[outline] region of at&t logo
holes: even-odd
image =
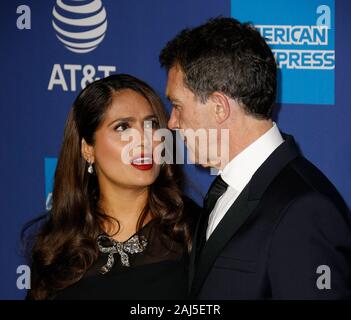
[[[95,49],[104,39],[107,28],[107,18],[106,11],[101,2],[101,0],[57,0],[52,12],[53,16],[52,24],[58,38],[68,50],[77,53],[86,53]]]

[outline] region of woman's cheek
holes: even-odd
[[[122,154],[123,148],[124,150],[125,143],[122,143],[115,138],[108,138],[103,141],[102,141],[98,144],[96,144],[96,157],[100,160],[101,164],[103,164],[115,167],[116,165],[120,165],[123,163]]]

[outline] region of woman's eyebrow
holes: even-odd
[[[108,124],[108,127],[116,122],[136,122],[136,118],[134,117],[122,117],[115,119]],[[144,117],[143,121],[148,120],[157,119],[157,116],[155,114],[151,114]]]
[[[144,122],[146,120],[155,119],[156,118],[157,120],[157,116],[154,114],[150,115],[146,115],[148,116],[144,117]]]
[[[109,126],[114,123],[119,121],[126,122],[134,122],[137,120],[133,117],[123,117],[115,119],[108,124],[108,126]]]

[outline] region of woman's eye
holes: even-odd
[[[129,124],[127,123],[121,123],[117,124],[114,128],[114,130],[118,132],[122,132],[128,129],[129,128]]]
[[[155,129],[159,128],[159,124],[158,120],[154,119],[155,120],[151,120],[145,121],[145,128]]]

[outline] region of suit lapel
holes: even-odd
[[[196,253],[201,227],[206,221],[209,214],[203,213],[197,226],[191,256],[190,272],[191,296],[196,297],[200,290],[207,275],[218,256],[225,246],[238,231],[243,224],[245,223],[259,203],[265,191],[282,169],[291,161],[299,156],[299,151],[292,136],[282,134],[285,140],[283,144],[277,148],[261,167],[257,171],[252,178],[250,182],[244,189],[220,222],[204,246],[195,266]]]
[[[193,239],[192,248],[190,255],[189,276],[189,292],[190,292],[192,285],[193,280],[195,271],[195,263],[196,255],[199,254],[197,248],[198,250],[199,242],[199,233],[202,228],[201,228],[205,222],[208,217],[208,213],[204,211],[203,211],[197,224],[196,227]]]
[[[248,201],[248,186],[241,193],[240,195],[217,226],[204,246],[196,264],[196,272],[193,277],[192,295],[196,295],[200,289],[204,280],[213,264],[217,258],[218,254],[222,251],[225,246],[245,222],[249,217],[258,203],[258,200]]]

